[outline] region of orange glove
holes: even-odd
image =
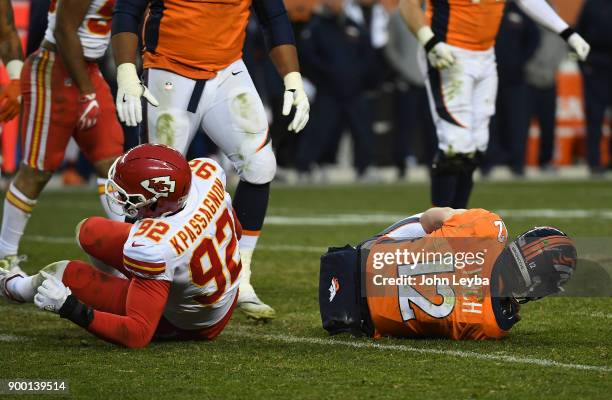
[[[19,79],[11,79],[8,85],[0,89],[0,123],[7,122],[9,121],[18,115],[20,110],[21,97],[20,88],[20,83]]]

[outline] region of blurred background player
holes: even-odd
[[[26,55],[29,55],[37,50],[44,39],[45,34],[48,22],[48,11],[52,0],[32,0],[30,4],[28,20],[28,27],[26,49]]]
[[[426,143],[423,147],[423,162],[430,165],[433,157],[433,151],[436,147],[436,139],[430,112],[429,112],[424,78],[418,66],[418,52],[420,48],[419,42],[409,30],[398,9],[390,15],[388,29],[388,43],[385,48],[385,53],[389,64],[396,74],[395,81],[394,117],[395,131],[395,139],[393,143],[396,164],[399,170],[399,177],[405,177],[408,166],[415,157],[414,143],[416,139],[422,139]]]
[[[251,5],[258,18],[270,51],[270,56],[285,84],[283,115],[287,116],[294,107],[295,113],[287,129],[298,133],[308,122],[309,104],[303,87],[292,28],[282,0],[248,0],[236,2],[192,2],[183,0],[157,1],[138,0],[134,1],[118,0],[113,19],[113,46],[117,68],[118,93],[116,101],[119,118],[129,126],[134,126],[142,121],[141,96],[149,102],[146,109],[146,126],[149,142],[170,145],[185,154],[195,134],[200,127],[233,163],[241,179],[234,195],[234,207],[245,230],[239,246],[244,269],[238,305],[249,317],[262,320],[274,318],[276,312],[258,298],[250,282],[252,255],[262,227],[267,208],[270,186],[276,170],[276,162],[269,136],[267,117],[264,107],[241,56]],[[138,48],[139,26],[148,5],[148,10],[144,28],[144,76],[146,87],[142,85],[136,71],[135,59]]]
[[[8,73],[9,79],[9,83],[4,87],[0,88],[0,123],[8,122],[19,114],[21,98],[20,91],[20,77],[23,64],[23,53],[21,43],[14,22],[12,6],[9,0],[0,0],[0,58],[4,64]]]
[[[602,166],[601,148],[602,126],[604,121],[606,109],[612,104],[612,0],[587,0],[580,16],[576,29],[580,33],[592,44],[592,51],[588,58],[580,65],[584,84],[584,94],[587,131],[587,161],[592,176],[601,176],[605,171],[605,166]],[[609,146],[612,150],[612,140]]]
[[[567,57],[568,49],[567,43],[558,35],[540,26],[539,31],[539,45],[534,54],[525,67],[525,78],[528,88],[528,115],[536,120],[540,129],[540,141],[538,163],[541,170],[548,173],[556,171],[554,160],[556,151],[555,136],[557,113],[557,97],[558,93],[557,80],[559,69],[563,61]],[[587,36],[586,41],[591,43]]]
[[[41,309],[57,313],[105,340],[131,348],[144,347],[155,337],[159,339],[192,340],[213,340],[229,321],[236,303],[241,267],[237,241],[242,231],[231,206],[231,198],[225,191],[225,174],[220,165],[210,159],[194,159],[189,163],[176,151],[166,146],[146,144],[134,148],[118,159],[111,168],[106,194],[124,214],[136,220],[134,225],[98,217],[87,218],[77,226],[77,242],[96,264],[103,263],[121,272],[124,278],[111,276],[82,261],[62,261],[51,264],[32,277],[25,277],[0,269],[0,294],[16,302],[34,302]]]
[[[350,259],[349,254],[360,252],[351,247],[331,251],[321,259],[320,300],[321,314],[324,326],[331,334],[349,332],[377,337],[422,338],[438,337],[459,340],[499,339],[505,336],[520,319],[520,304],[560,292],[575,270],[577,257],[576,249],[571,239],[558,229],[549,227],[533,228],[508,243],[508,233],[502,219],[496,214],[483,209],[459,210],[448,208],[432,208],[423,213],[402,220],[362,244],[360,248],[369,250],[369,255],[397,250],[425,254],[444,254],[447,250],[454,254],[453,262],[421,262],[410,265],[391,264],[378,269],[369,261],[366,266],[355,262],[342,262]],[[373,284],[375,274],[390,278],[413,276],[416,282],[412,285]],[[422,276],[449,278],[448,285],[439,281],[433,284],[423,284],[419,282]],[[475,276],[488,279],[480,284],[458,284],[460,279]],[[459,265],[457,261],[466,261],[471,252],[473,262]],[[356,281],[362,283],[355,289],[350,286]],[[336,280],[333,289],[329,286],[333,276]],[[481,262],[477,262],[479,252],[484,255]],[[460,260],[459,253],[465,254]],[[357,311],[361,317],[356,319]]]
[[[488,145],[490,117],[494,114],[498,81],[494,48],[495,40],[503,15],[506,1],[490,0],[454,0],[442,1],[428,0],[425,13],[421,10],[422,0],[400,0],[400,10],[409,27],[424,47],[425,51],[420,58],[422,69],[428,78],[426,83],[440,147],[432,165],[431,178],[431,193],[433,205],[466,208],[473,185],[473,173]],[[582,60],[586,59],[590,46],[562,20],[544,0],[515,0],[516,4],[536,22],[562,36]]]
[[[495,114],[491,120],[490,127],[490,135],[487,152],[481,165],[481,170],[486,175],[491,165],[500,164],[508,164],[515,178],[524,177],[525,173],[526,149],[530,124],[528,88],[525,76],[527,63],[532,57],[538,46],[540,38],[538,27],[514,2],[510,2],[506,7],[496,39],[495,48],[495,58],[497,63],[498,81],[498,87]]]
[[[62,161],[68,141],[73,137],[83,152],[92,163],[99,177],[97,186],[103,189],[109,166],[123,151],[123,133],[117,119],[112,97],[109,88],[99,71],[96,60],[102,57],[108,46],[110,34],[110,23],[114,0],[58,0],[51,3],[48,14],[48,25],[41,48],[26,59],[21,81],[21,91],[24,109],[22,114],[21,129],[23,152],[23,161],[6,194],[0,237],[0,264],[6,268],[15,268],[21,259],[17,256],[20,241],[31,213],[41,192]],[[109,218],[120,218],[108,208],[101,191],[102,204]]]
[[[304,64],[308,66],[309,77],[317,88],[316,100],[313,106],[313,118],[299,144],[296,157],[296,165],[302,181],[308,180],[313,164],[318,162],[332,149],[336,149],[344,128],[347,124],[354,140],[354,162],[358,179],[364,179],[368,168],[372,162],[374,134],[372,130],[372,113],[365,94],[368,84],[374,72],[373,67],[374,50],[370,43],[371,39],[365,28],[346,15],[345,0],[323,0],[320,9],[302,32],[300,53]]]

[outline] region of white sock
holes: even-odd
[[[36,295],[38,287],[40,286],[45,279],[40,272],[32,276],[24,277],[18,276],[11,279],[7,282],[7,289],[12,296],[18,300],[25,302],[33,302],[34,296]],[[61,281],[65,270],[69,263],[70,262],[65,260],[52,263],[41,270],[53,275]]]
[[[239,248],[242,250],[249,250],[254,251],[258,241],[259,237],[259,231],[244,231],[243,229],[243,233],[241,238],[239,241]]]
[[[100,198],[102,206],[108,218],[114,221],[118,221],[123,222],[125,217],[116,213],[112,211],[108,202],[106,198],[105,191],[105,187],[107,179],[103,178],[97,178],[96,183],[97,183],[98,191]]]
[[[240,252],[242,268],[241,276],[240,287],[241,294],[247,294],[247,292],[251,292],[254,290],[251,284],[250,285],[251,270],[250,266],[253,253],[253,249],[244,249],[240,247],[241,240],[239,243]]]
[[[23,235],[24,231],[33,209],[36,204],[36,200],[30,199],[22,193],[11,183],[5,197],[2,223],[2,227],[0,233],[0,257],[17,254],[20,240]]]
[[[243,230],[241,238],[239,241],[239,245],[242,267],[242,271],[240,287],[241,291],[245,292],[254,290],[250,283],[251,271],[251,264],[252,256],[260,234],[260,231],[251,231]]]

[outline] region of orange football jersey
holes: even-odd
[[[395,278],[410,275],[414,277],[415,285],[388,286],[383,289],[374,287],[370,284],[381,271],[368,261],[366,269],[366,289],[369,312],[376,331],[375,337],[383,336],[416,338],[435,337],[478,340],[505,336],[510,327],[502,328],[496,318],[493,303],[498,301],[490,295],[491,283],[498,278],[492,277],[493,267],[498,256],[504,248],[508,236],[504,223],[498,215],[482,209],[475,209],[450,217],[441,228],[418,240],[402,241],[400,246],[414,252],[432,252],[462,254],[484,252],[481,256],[483,261],[457,267],[457,260],[450,267],[432,263],[424,263],[410,269],[408,265],[398,265],[387,277]],[[374,252],[388,252],[399,247],[397,242],[384,244],[381,237],[381,243],[371,247],[369,260]],[[434,275],[438,279],[448,279],[451,284],[431,283],[423,284],[422,280],[432,279]],[[481,279],[480,284],[474,284],[474,279]],[[466,278],[473,279],[462,284]]]
[[[145,44],[144,67],[168,70],[192,79],[209,79],[214,77],[216,73],[242,57],[242,51],[246,34],[246,28],[250,12],[251,0],[166,0],[162,1],[154,1],[150,4],[144,27],[144,40]]]
[[[483,51],[493,47],[502,19],[506,0],[427,0],[426,17],[435,34],[448,44],[469,50]]]

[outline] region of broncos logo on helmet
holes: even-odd
[[[501,273],[508,290],[519,303],[523,303],[563,291],[562,287],[571,277],[576,267],[577,259],[577,253],[574,243],[564,232],[552,227],[535,227],[521,235],[511,242],[498,258],[497,264],[501,266]]]

